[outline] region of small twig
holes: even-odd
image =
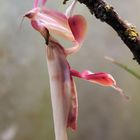
[[[129,23],[126,21],[122,20],[113,7],[109,5],[102,0],[77,0],[81,3],[85,4],[88,8],[90,10],[91,14],[94,14],[96,18],[100,19],[101,21],[106,23],[112,27],[118,34],[123,41],[127,46],[133,54],[134,55],[134,59],[140,64],[140,37],[134,26],[133,26]],[[67,3],[65,2],[69,0],[64,0],[64,3]]]

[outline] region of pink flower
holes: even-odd
[[[34,29],[41,33],[41,35],[45,38],[46,44],[46,51],[48,68],[50,80],[51,92],[52,105],[53,109],[53,114],[55,130],[55,134],[56,140],[67,140],[66,128],[70,128],[74,131],[77,127],[78,105],[76,87],[73,78],[73,76],[95,83],[99,84],[103,86],[109,86],[114,88],[125,97],[127,98],[119,87],[117,87],[116,83],[113,77],[109,74],[101,72],[99,73],[93,73],[87,70],[81,73],[75,70],[71,69],[71,68],[67,60],[67,56],[78,51],[84,39],[86,31],[86,21],[82,15],[76,15],[72,16],[72,12],[75,6],[76,2],[74,1],[67,10],[65,15],[56,11],[45,9],[44,5],[47,0],[42,0],[42,6],[40,9],[38,6],[39,0],[35,0],[34,8],[24,15],[31,20],[31,24]],[[52,37],[51,33],[55,33],[60,35],[73,42],[74,43],[74,47],[66,49],[56,40]]]
[[[42,29],[40,29],[41,26],[46,27],[49,31],[50,33],[54,33],[63,37],[68,40],[72,41],[74,43],[74,47],[66,49],[65,48],[65,52],[67,55],[78,51],[79,50],[85,36],[86,28],[87,30],[86,21],[84,17],[80,15],[76,15],[72,16],[72,13],[76,4],[76,0],[69,6],[64,15],[63,13],[57,11],[46,9],[44,6],[46,0],[42,0],[42,4],[41,8],[37,7],[39,3],[39,0],[35,0],[34,7],[34,8],[24,15],[27,17],[32,20],[31,21],[32,27],[38,31]]]

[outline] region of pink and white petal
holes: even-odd
[[[47,16],[51,17],[57,21],[65,25],[65,24],[68,19],[63,13],[50,9],[42,9],[42,13],[43,13]]]
[[[35,0],[34,3],[34,8],[37,8],[39,3],[39,0]]]
[[[42,25],[49,30],[49,31],[54,32],[72,41],[74,40],[74,39],[73,35],[69,26],[67,17],[63,14],[59,12],[51,10],[42,9],[42,10],[37,7],[38,8],[35,8],[31,10],[27,13],[26,12],[25,17],[27,17],[32,20],[37,22],[38,23]],[[40,1],[35,1],[35,5],[38,5],[38,2]]]
[[[73,0],[72,4],[66,9],[65,15],[68,17],[70,17],[72,14],[76,5],[77,1],[78,0]]]
[[[47,0],[42,0],[42,6],[44,6],[46,4]]]
[[[41,24],[38,24],[40,23],[35,20],[31,20],[31,24],[34,29],[38,31],[40,31],[41,27]]]
[[[66,59],[65,58],[65,54],[63,53],[63,49],[61,45],[57,42],[50,36],[50,40],[48,45],[46,48],[47,60],[49,76],[50,80],[51,94],[52,104],[53,110],[54,126],[55,130],[55,134],[56,140],[67,140],[67,134],[66,130],[67,126],[68,118],[70,110],[71,102],[71,82],[70,75],[69,66]]]
[[[73,40],[74,46],[70,48],[65,48],[65,51],[64,49],[66,56],[73,54],[79,51],[81,47],[75,40],[74,42]]]
[[[45,4],[47,0],[36,0],[34,2],[34,8],[38,7],[40,2],[41,1],[41,6],[43,7]]]
[[[86,21],[84,17],[80,15],[75,15],[73,16],[69,18],[68,17],[68,22],[71,30],[75,39],[75,42],[76,40],[79,44],[80,46],[82,44],[85,37],[85,36],[87,29],[87,25]]]
[[[78,105],[77,92],[76,88],[75,83],[72,76],[71,77],[71,99],[72,101],[71,102],[70,111],[68,116],[67,127],[72,129],[73,131],[77,129],[77,125],[78,111]]]
[[[101,72],[97,73],[92,73],[92,72],[87,70],[81,73],[75,70],[71,70],[71,75],[73,76],[77,76],[75,77],[81,78],[90,82],[98,84],[104,86],[108,86],[112,87],[116,90],[124,97],[127,99],[129,99],[129,97],[124,94],[122,90],[123,89],[121,89],[117,86],[116,82],[112,76],[110,74]]]
[[[42,12],[44,13],[38,13],[37,19],[41,20],[46,26],[46,28],[51,29],[52,32],[53,30],[58,34],[65,37],[71,41],[73,41],[75,45],[73,48],[68,48],[69,52],[74,52],[78,51],[85,37],[86,32],[87,28],[87,26],[86,21],[84,17],[80,15],[76,15],[72,17],[68,18],[63,14],[59,12],[51,10],[46,9]]]
[[[74,42],[74,47],[69,48],[65,50],[66,55],[68,55],[78,52],[81,47],[82,44],[85,37],[86,32],[87,28],[87,26],[86,21],[84,17],[80,15],[76,15],[72,17],[71,17],[68,19],[69,25],[71,29],[71,31],[73,35],[74,39],[73,44]]]
[[[45,13],[38,13],[36,19],[43,23],[45,27],[49,29],[52,32],[54,32],[62,36],[71,41],[74,41],[74,37],[69,26],[68,21],[65,15],[64,15],[59,12],[54,11],[50,10],[45,10]]]

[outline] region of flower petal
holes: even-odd
[[[75,40],[74,39],[74,37],[69,26],[67,17],[63,14],[59,12],[52,10],[44,9],[46,10],[42,12],[44,13],[38,13],[37,18],[36,16],[36,20],[38,20],[43,23],[45,27],[49,29],[49,31],[62,36],[71,41]]]
[[[47,0],[36,0],[34,2],[34,8],[37,8],[39,6],[39,2],[41,1],[41,6],[44,6]]]
[[[34,8],[37,8],[38,6],[39,0],[35,0],[34,3]]]
[[[63,47],[55,40],[53,39],[51,35],[50,35],[46,53],[47,53],[47,58],[49,75],[50,79],[51,93],[52,103],[53,109],[53,113],[55,129],[56,138],[59,138],[56,140],[65,140],[62,138],[66,137],[66,128],[68,127],[72,129],[73,130],[75,130],[77,125],[77,97],[76,88],[70,72],[70,67],[66,59],[66,58]]]
[[[76,41],[80,44],[82,43],[85,37],[85,34],[87,29],[87,25],[86,21],[84,17],[80,15],[73,15],[75,16],[71,17],[68,19],[69,25]]]
[[[77,126],[78,111],[78,105],[77,92],[76,88],[75,83],[72,76],[71,77],[71,104],[70,111],[68,116],[67,127],[73,129],[71,130],[76,130]]]
[[[81,73],[75,70],[71,70],[71,74],[74,76],[75,76],[79,78],[81,78],[85,80],[90,81],[90,82],[99,84],[103,86],[108,86],[112,87],[116,90],[124,97],[127,99],[129,99],[129,97],[124,94],[122,90],[123,89],[121,89],[116,85],[116,81],[114,79],[110,74],[101,72],[97,73],[92,73],[92,72],[87,70]]]
[[[72,4],[66,9],[65,15],[68,17],[70,17],[72,14],[76,5],[77,1],[78,0],[73,0]]]
[[[42,6],[44,6],[46,4],[47,0],[42,0]]]
[[[56,140],[67,140],[67,135],[66,131],[67,125],[68,116],[70,109],[71,100],[70,85],[71,83],[70,78],[70,74],[69,67],[67,63],[67,61],[65,61],[65,57],[62,50],[60,45],[51,40],[51,43],[49,40],[49,43],[46,49],[47,57],[48,68],[50,81],[51,93],[52,104],[53,110],[54,126],[55,130],[55,134]]]
[[[74,40],[75,45],[74,47],[66,49],[66,53],[68,54],[77,53],[75,52],[79,51],[80,48],[82,44],[85,37],[85,36],[87,29],[87,25],[86,21],[84,17],[80,15],[75,15],[71,17],[68,19],[68,20],[71,31],[74,37],[75,41]]]

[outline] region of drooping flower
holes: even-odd
[[[31,21],[32,27],[37,30],[39,30],[39,26],[43,26],[47,28],[48,29],[50,33],[54,33],[63,37],[68,40],[72,41],[74,43],[74,47],[66,49],[65,48],[65,52],[67,55],[78,51],[83,42],[85,36],[86,28],[87,30],[86,22],[85,18],[83,16],[79,15],[73,15],[72,17],[72,13],[76,4],[77,0],[74,0],[72,4],[68,7],[64,15],[63,13],[54,10],[46,9],[44,6],[46,0],[41,0],[42,4],[41,9],[39,6],[38,8],[39,0],[35,0],[34,7],[34,8],[24,15],[27,17],[32,20]]]
[[[76,130],[77,124],[78,108],[77,93],[75,84],[73,78],[73,76],[84,79],[91,82],[99,84],[105,86],[109,86],[114,88],[120,92],[123,96],[128,97],[123,94],[122,89],[118,88],[114,79],[110,74],[104,73],[93,73],[87,70],[81,73],[71,68],[67,60],[67,56],[78,51],[83,41],[85,35],[86,29],[86,21],[82,15],[76,15],[72,16],[72,12],[75,6],[76,1],[73,2],[67,10],[65,14],[56,11],[45,9],[44,5],[47,0],[42,0],[41,8],[38,8],[39,0],[35,0],[34,8],[24,15],[31,20],[31,24],[34,29],[41,33],[44,38],[46,42],[46,52],[49,75],[50,81],[51,91],[51,95],[53,111],[54,124],[56,140],[67,140],[67,135],[66,131],[69,126],[72,130]],[[66,49],[56,40],[52,37],[52,32],[60,35],[73,42],[74,43],[74,47]]]

